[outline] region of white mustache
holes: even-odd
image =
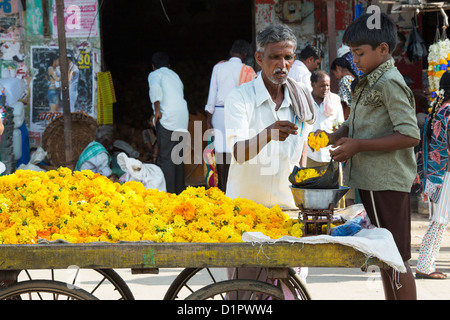
[[[288,72],[287,68],[277,68],[273,71],[273,75],[279,72],[284,72],[282,73],[288,74]]]

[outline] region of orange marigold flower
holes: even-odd
[[[180,215],[187,221],[191,221],[195,216],[195,207],[189,202],[185,202],[177,205],[174,209],[173,213],[176,215]]]

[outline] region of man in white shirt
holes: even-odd
[[[214,144],[216,164],[218,175],[218,187],[224,192],[226,192],[226,186],[231,158],[231,152],[226,146],[224,111],[224,105],[225,99],[229,92],[236,87],[255,78],[256,74],[252,67],[246,66],[243,62],[248,56],[250,49],[249,43],[243,40],[236,40],[233,44],[230,53],[231,58],[227,61],[221,62],[214,66],[210,82],[209,95],[205,108],[207,116],[207,129],[214,129]]]
[[[157,164],[163,172],[166,182],[167,192],[179,194],[185,188],[184,165],[184,159],[183,148],[179,146],[184,140],[182,135],[187,133],[189,118],[189,114],[186,100],[184,99],[183,84],[180,78],[173,70],[169,69],[169,57],[164,52],[157,52],[152,57],[152,64],[153,70],[148,77],[150,102],[151,100],[154,113],[154,122],[156,126],[156,130],[158,150]]]
[[[332,132],[337,130],[345,120],[342,107],[339,96],[330,91],[330,76],[324,71],[318,70],[313,72],[311,77],[312,93],[316,110],[316,122],[314,123],[312,131],[321,130],[328,132]],[[313,150],[308,145],[308,152],[307,167],[314,167],[328,165],[331,160],[330,152],[331,146],[324,147],[317,151]],[[342,164],[339,163],[339,184],[342,185],[343,179]],[[345,197],[339,201],[338,206],[340,208],[345,208]]]
[[[308,103],[301,103],[303,108],[301,114],[297,115],[291,106],[294,102],[288,89],[288,72],[295,59],[296,37],[286,25],[267,26],[257,37],[257,51],[255,55],[255,60],[262,69],[261,75],[251,82],[244,84],[230,92],[225,101],[225,121],[227,141],[228,146],[233,153],[233,160],[230,167],[226,194],[232,198],[243,197],[264,205],[270,207],[277,205],[283,208],[292,209],[296,208],[289,186],[288,177],[295,165],[299,165],[302,156],[306,166],[306,148],[307,136],[315,119],[313,102],[310,94],[304,85],[292,81],[296,86],[298,97],[305,98]]]
[[[299,60],[295,60],[293,65],[289,72],[289,77],[293,78],[296,81],[304,83],[311,92],[312,88],[310,78],[313,71],[319,69],[321,63],[324,55],[321,49],[308,44],[299,54]]]
[[[316,122],[314,123],[312,131],[321,130],[328,132],[332,132],[338,129],[344,121],[343,109],[340,103],[340,97],[336,94],[330,92],[330,76],[324,71],[314,71],[311,77],[311,81],[313,89],[312,94],[316,110]],[[308,146],[308,167],[326,164],[331,160],[330,152],[331,146],[324,147],[317,151],[315,151]]]

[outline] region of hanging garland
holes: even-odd
[[[443,29],[442,37],[439,36],[439,30],[437,30],[435,41],[435,43],[431,45],[429,49],[428,62],[428,77],[429,85],[431,96],[431,101],[434,101],[437,96],[437,92],[439,91],[439,83],[440,79],[445,72],[450,69],[450,41],[447,37],[446,32],[446,26],[444,26]]]

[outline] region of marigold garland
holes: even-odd
[[[145,189],[142,183],[129,181],[123,184],[114,183],[105,177],[88,171],[72,171],[66,167],[44,172],[37,172],[26,170],[18,170],[13,174],[0,177],[0,244],[34,244],[40,238],[51,240],[63,239],[71,243],[85,243],[97,241],[104,241],[108,242],[149,240],[157,242],[242,242],[242,233],[249,231],[259,231],[273,239],[286,235],[302,237],[302,225],[282,212],[278,206],[267,208],[252,201],[240,198],[232,200],[217,188],[189,187],[179,195],[172,194],[152,189]]]
[[[445,72],[450,68],[450,39],[442,39],[432,44],[429,48],[428,61],[428,75],[429,89],[431,94],[431,98],[432,102],[437,96],[437,92],[439,91],[439,83],[440,79]]]

